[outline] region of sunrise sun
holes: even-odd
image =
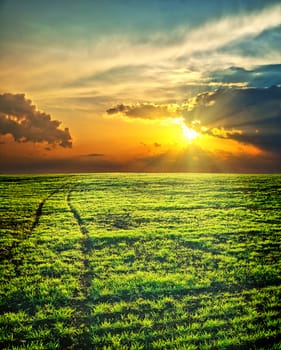
[[[183,135],[187,141],[191,143],[194,140],[199,136],[199,133],[193,129],[188,127],[184,124],[182,124],[182,127]]]

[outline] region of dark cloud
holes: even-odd
[[[50,115],[43,112],[38,111],[31,101],[26,99],[24,94],[14,94],[7,93],[0,95],[0,135],[4,135],[8,134],[12,135],[15,141],[20,142],[46,142],[50,145],[58,145],[64,147],[71,147],[72,145],[70,133],[68,127],[63,130],[59,129],[61,122],[56,120],[52,120]]]
[[[185,119],[188,125],[194,120],[201,120],[201,126],[208,128],[205,132],[217,137],[230,138],[245,143],[255,145],[262,149],[278,152],[281,152],[281,140],[280,136],[281,124],[281,86],[275,86],[268,88],[256,88],[238,89],[218,90],[214,92],[201,94],[196,97],[193,101],[193,109],[185,112]]]
[[[140,118],[149,120],[156,119],[177,118],[182,117],[185,121],[187,126],[203,133],[209,134],[215,137],[233,139],[243,143],[254,145],[264,150],[277,152],[281,151],[281,142],[280,138],[281,122],[281,86],[273,86],[268,88],[227,88],[201,93],[182,104],[175,105],[142,103],[133,105],[120,104],[107,110],[108,115],[122,114],[120,115],[132,118]],[[232,68],[232,72],[239,81],[238,75],[252,74],[254,75],[258,72],[267,72],[273,75],[280,69],[279,65],[260,66],[253,71],[247,71],[241,68]]]
[[[281,64],[273,64],[269,65],[262,65],[250,70],[245,69],[240,67],[231,67],[225,70],[212,72],[208,77],[209,81],[213,83],[213,82],[229,84],[234,83],[245,83],[251,87],[258,87],[262,88],[281,84]]]
[[[105,154],[99,153],[90,153],[92,154],[87,154],[86,157],[101,157],[105,156]]]
[[[106,114],[113,115],[119,113],[121,113],[126,112],[128,107],[123,104],[120,104],[116,106],[111,108],[106,111],[108,113]]]
[[[160,144],[156,142],[154,143],[154,147],[159,148],[157,147],[161,147],[161,144]]]
[[[143,104],[128,105],[120,104],[107,110],[107,114],[112,115],[120,113],[124,116],[132,118],[147,119],[161,119],[174,118],[175,114],[173,110],[170,110],[168,105],[160,105],[152,104],[146,103],[148,104],[141,103]]]

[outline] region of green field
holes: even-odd
[[[281,175],[271,175],[117,174],[97,174],[92,175],[22,176],[0,176],[0,233],[1,284],[0,307],[0,348],[5,349],[239,349],[281,349],[281,331],[280,302],[281,282],[280,265]]]

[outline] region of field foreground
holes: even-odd
[[[280,263],[281,175],[195,175],[97,174],[93,175],[28,176],[0,176],[0,280],[0,349],[237,349],[281,349],[280,290]]]

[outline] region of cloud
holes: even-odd
[[[233,139],[247,144],[251,144],[265,150],[277,152],[281,151],[280,131],[281,129],[281,86],[273,86],[269,88],[252,88],[219,90],[212,92],[200,94],[188,104],[193,103],[192,108],[186,111],[184,116],[186,123],[190,124],[195,120],[200,120],[200,131],[210,134],[216,137]]]
[[[227,88],[201,93],[181,104],[144,104],[146,103],[132,105],[120,104],[107,110],[108,115],[119,115],[130,118],[140,118],[148,120],[161,120],[171,118],[178,118],[186,123],[187,126],[203,134],[207,134],[217,138],[235,140],[242,143],[253,145],[265,151],[281,152],[280,132],[281,128],[281,86],[273,86],[269,88]],[[273,71],[279,67],[276,65],[262,68],[257,68],[256,71]],[[242,74],[245,74],[245,70],[236,70]]]
[[[228,16],[219,20],[210,22],[188,33],[181,47],[181,51],[177,51],[184,56],[200,52],[213,51],[218,50],[229,45],[245,39],[252,38],[257,36],[265,31],[281,26],[281,6],[277,4],[277,5],[268,7],[258,12],[247,13],[240,15]]]
[[[39,143],[46,142],[50,145],[58,145],[62,147],[71,147],[72,145],[70,133],[68,128],[63,129],[59,129],[61,122],[56,120],[52,120],[50,115],[44,112],[38,111],[31,101],[26,99],[24,94],[16,94],[6,93],[1,95],[0,96],[0,135],[10,134],[16,142],[34,142]]]
[[[229,43],[229,44],[222,48],[221,52],[228,52],[234,55],[242,55],[246,57],[254,58],[258,56],[263,57],[267,56],[271,56],[271,61],[279,62],[280,52],[281,29],[281,25],[271,28],[267,29],[250,38],[247,37],[237,41]]]
[[[90,153],[92,154],[87,154],[86,157],[104,157],[105,155],[106,154],[98,153]]]
[[[82,26],[78,26],[82,31],[77,31],[77,26],[71,21],[65,23],[71,43],[65,40],[66,34],[59,39],[63,27],[57,28],[51,23],[47,32],[38,21],[38,16],[33,18],[38,25],[38,31],[27,32],[30,35],[16,35],[9,24],[10,15],[3,19],[1,29],[15,34],[2,42],[1,69],[0,75],[2,86],[6,86],[6,91],[27,90],[34,95],[46,96],[46,104],[60,96],[66,99],[70,96],[77,96],[96,90],[101,99],[97,98],[97,103],[105,103],[103,97],[114,97],[115,101],[138,101],[173,102],[179,89],[183,86],[184,92],[195,94],[203,90],[202,81],[190,78],[184,73],[174,76],[174,71],[179,68],[194,66],[201,73],[211,69],[219,69],[235,65],[249,68],[256,64],[278,62],[280,56],[271,56],[271,48],[278,49],[280,40],[273,39],[272,35],[261,38],[261,43],[267,39],[269,47],[256,55],[246,58],[241,50],[233,54],[229,45],[234,45],[246,38],[248,42],[267,31],[279,30],[280,22],[280,4],[271,5],[277,1],[255,2],[244,2],[238,6],[234,3],[223,6],[206,1],[204,6],[194,12],[184,1],[179,1],[181,10],[174,5],[170,9],[159,14],[158,20],[165,14],[166,20],[174,18],[174,25],[169,28],[160,20],[151,32],[137,21],[133,21],[131,30],[127,29],[128,15],[125,21],[120,21],[118,29],[111,23],[106,33],[96,26],[94,31],[86,29],[85,18]],[[96,11],[95,21],[91,20],[88,25],[93,25],[102,20]],[[160,89],[170,85],[170,89],[165,92],[166,96],[159,94]],[[26,45],[22,42],[23,36],[29,39]],[[205,13],[199,22],[198,17],[200,12]],[[42,50],[36,49],[39,43]],[[88,102],[81,99],[81,104]],[[27,14],[19,12],[23,17]],[[69,107],[66,100],[65,108]],[[170,15],[172,10],[175,16]],[[218,51],[227,48],[224,52]],[[194,82],[194,87],[189,84]],[[149,14],[145,11],[145,17]],[[180,17],[181,21],[175,20]],[[20,39],[21,45],[17,44]]]
[[[154,142],[154,147],[158,148],[162,146],[160,143],[156,142]]]
[[[121,104],[111,108],[106,111],[108,115],[114,115],[119,114],[126,117],[133,118],[153,120],[157,119],[158,120],[171,118],[175,118],[177,116],[176,111],[173,105],[161,105],[146,103],[142,103],[138,104],[127,105]]]
[[[91,86],[95,83],[117,83],[124,80],[129,81],[135,81],[135,77],[143,74],[147,70],[151,69],[149,65],[141,65],[125,64],[127,65],[113,67],[93,74],[89,76],[82,77],[70,83],[65,84],[67,87],[86,86]]]
[[[240,67],[231,67],[224,70],[215,71],[208,74],[208,78],[210,82],[217,83],[231,84],[244,83],[251,87],[269,87],[269,86],[281,84],[281,64],[271,64],[269,65],[262,65],[254,68],[250,70]]]

